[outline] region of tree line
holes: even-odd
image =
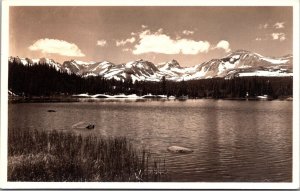
[[[9,75],[8,84],[9,90],[18,95],[27,97],[34,96],[43,96],[70,95],[83,93],[94,94],[107,94],[114,95],[123,93],[128,94],[147,95],[145,94],[176,96],[180,96],[184,95],[193,98],[236,98],[255,97],[261,95],[267,95],[275,99],[283,97],[292,96],[293,90],[293,77],[237,77],[230,79],[219,78],[205,79],[175,82],[169,81],[164,77],[158,82],[136,81],[134,84],[131,79],[123,81],[118,81],[114,79],[106,79],[100,76],[83,77],[78,75],[56,70],[55,68],[45,64],[29,65],[25,65],[14,62],[9,64]]]

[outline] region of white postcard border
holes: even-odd
[[[78,189],[82,188],[89,189],[99,188],[106,189],[294,189],[299,188],[299,96],[299,45],[299,0],[228,0],[216,0],[212,1],[204,0],[179,0],[169,1],[153,0],[149,1],[131,0],[84,0],[61,1],[49,0],[2,0],[1,43],[1,129],[0,133],[1,137],[1,143],[0,164],[1,168],[0,175],[0,188],[13,189],[37,189],[48,188],[52,189],[65,188]],[[7,62],[9,55],[9,6],[293,6],[293,62],[294,66],[293,89],[293,181],[290,183],[207,183],[198,182],[188,183],[171,182],[163,183],[146,183],[132,182],[134,183],[114,182],[61,182],[57,183],[47,182],[7,182],[7,147],[8,95],[8,67]]]

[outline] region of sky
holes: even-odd
[[[292,32],[293,28],[292,7],[211,7],[207,6],[189,7],[157,7],[153,6],[135,7],[111,7],[107,6],[97,7],[58,7],[52,6],[40,7],[36,6],[28,7],[16,6],[9,9],[9,56],[15,56],[33,58],[47,57],[61,63],[66,60],[97,61],[109,61],[116,64],[120,64],[139,59],[147,60],[156,64],[162,63],[175,59],[183,66],[192,66],[216,58],[221,58],[233,51],[241,49],[256,52],[265,56],[281,56],[292,53],[292,45],[293,39]]]

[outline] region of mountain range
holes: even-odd
[[[212,60],[190,67],[183,67],[175,60],[173,60],[155,65],[154,63],[142,59],[122,64],[115,64],[108,61],[96,62],[86,62],[75,60],[66,61],[61,64],[51,59],[46,58],[34,59],[14,57],[9,57],[9,62],[14,62],[21,63],[25,65],[46,64],[53,67],[57,70],[80,75],[84,77],[93,76],[101,76],[107,79],[123,80],[130,79],[133,81],[159,81],[164,77],[168,80],[176,81],[215,78],[219,77],[229,79],[234,77],[253,76],[271,76],[276,77],[293,76],[293,55],[288,55],[280,57],[266,57],[256,53],[244,50],[237,50],[222,58]]]

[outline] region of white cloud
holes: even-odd
[[[258,37],[254,40],[258,41],[273,40],[277,40],[282,41],[286,40],[286,34],[281,32],[273,32],[274,30],[277,31],[279,31],[275,29],[281,29],[285,28],[285,22],[276,22],[276,23],[269,25],[268,23],[262,24],[259,25],[259,28],[262,29],[267,29],[263,31],[268,31],[263,33],[265,37]],[[274,33],[271,33],[272,32]]]
[[[60,54],[58,55],[68,56],[79,57],[83,57],[85,56],[81,51],[76,44],[67,42],[67,41],[55,39],[50,39],[46,38],[44,39],[40,39],[38,40],[30,46],[27,48],[32,51],[40,51],[43,53]]]
[[[283,22],[276,22],[276,23],[272,25],[271,23],[271,25],[267,23],[263,24],[261,24],[259,25],[259,29],[264,29],[271,28],[280,29],[284,28],[284,24],[286,23]]]
[[[141,25],[141,27],[144,29],[149,27],[145,25]]]
[[[275,40],[284,41],[286,38],[285,33],[272,33],[271,35],[274,41]]]
[[[176,34],[176,35],[175,39],[178,40],[182,38],[180,35]]]
[[[278,29],[284,28],[284,22],[278,22],[273,25],[276,29]]]
[[[265,34],[260,36],[259,36],[255,38],[255,41],[263,41],[270,40],[270,34]]]
[[[127,52],[132,51],[132,49],[130,48],[125,48],[123,49],[122,50],[122,51]]]
[[[186,30],[182,31],[182,33],[186,35],[190,35],[194,34],[194,31]]]
[[[230,47],[230,43],[229,42],[225,40],[220,40],[222,41],[219,41],[215,47],[212,49],[224,49],[226,53],[227,52],[230,52],[231,51]]]
[[[102,47],[106,45],[107,43],[107,41],[105,40],[98,40],[97,42],[97,46],[101,46]]]
[[[152,33],[148,30],[142,31],[139,35],[140,38],[139,43],[134,46],[133,54],[137,54],[135,55],[146,53],[150,53],[175,54],[180,54],[178,53],[186,54],[190,54],[194,55],[199,53],[208,52],[210,47],[210,43],[206,41],[196,41],[189,39],[173,39],[169,36],[165,34],[162,33],[162,29],[161,29],[156,32]]]
[[[134,38],[136,37],[131,37],[133,38],[129,38],[124,40],[117,41],[119,40],[116,41],[116,46],[123,46],[127,44],[128,43],[134,43],[136,39]]]
[[[268,23],[264,23],[266,24],[261,24],[259,25],[259,29],[267,29],[269,25]]]

